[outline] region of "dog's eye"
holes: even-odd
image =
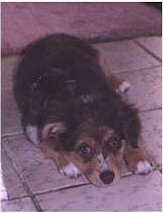
[[[80,156],[86,159],[88,159],[92,157],[93,153],[93,149],[89,146],[87,145],[89,144],[83,143],[81,144],[80,144],[78,148],[77,149],[77,150],[79,154],[80,155],[82,155]]]
[[[107,143],[107,147],[108,151],[115,153],[117,151],[121,148],[121,138],[117,135],[113,135],[109,140]]]

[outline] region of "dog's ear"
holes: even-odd
[[[55,123],[49,123],[44,126],[41,132],[41,140],[44,141],[52,143],[56,143],[59,138],[58,137],[66,132],[66,128],[63,123],[57,122]]]
[[[49,145],[57,151],[64,151],[68,152],[73,151],[75,145],[75,141],[76,141],[73,137],[72,131],[71,134],[69,130],[63,123],[61,123],[57,122],[59,123],[49,123],[44,126],[41,132],[41,141],[48,144]]]

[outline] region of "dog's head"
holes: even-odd
[[[42,141],[48,145],[50,150],[55,150],[52,155],[57,155],[54,153],[62,153],[63,158],[68,162],[74,164],[89,180],[92,183],[99,186],[103,186],[111,183],[119,179],[120,175],[120,164],[124,156],[125,145],[125,141],[112,129],[106,126],[97,127],[92,129],[90,128],[84,131],[79,131],[74,137],[74,133],[68,131],[63,123],[52,123],[45,125],[41,132]],[[52,157],[55,159],[55,156]]]

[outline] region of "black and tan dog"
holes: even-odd
[[[117,79],[111,75],[106,75],[104,65],[95,49],[82,40],[74,37],[63,34],[54,34],[41,39],[27,46],[22,55],[22,59],[17,69],[14,87],[15,98],[22,114],[22,124],[28,139],[38,146],[55,161],[59,171],[66,176],[73,178],[77,177],[82,173],[94,184],[99,186],[106,185],[116,180],[120,177],[120,163],[124,157],[129,169],[141,174],[145,174],[151,171],[151,166],[143,149],[139,148],[140,132],[140,123],[137,111],[134,107],[124,101],[121,94],[117,94],[125,91],[129,87],[128,83]]]

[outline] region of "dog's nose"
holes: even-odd
[[[114,173],[112,171],[106,170],[107,171],[103,171],[100,175],[100,178],[104,184],[108,184],[112,182],[114,178]]]

